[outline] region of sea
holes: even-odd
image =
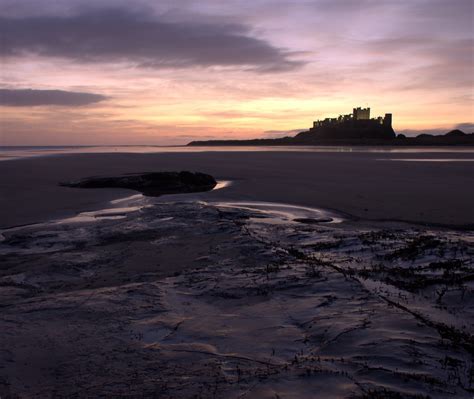
[[[348,146],[198,146],[165,146],[143,145],[121,145],[119,146],[0,146],[0,161],[19,159],[34,157],[54,156],[70,154],[103,153],[168,153],[223,152],[305,152],[332,153],[336,152],[373,153],[416,154],[439,154],[439,157],[417,158],[416,161],[462,162],[473,161],[474,147],[422,147],[358,146],[354,147]],[[391,159],[384,158],[383,160],[411,161],[411,158],[398,157]],[[452,158],[450,155],[457,154],[456,158]],[[461,153],[467,156],[460,158]]]

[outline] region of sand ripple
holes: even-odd
[[[166,398],[212,397],[227,398],[367,398],[390,397],[471,398],[474,387],[472,357],[474,324],[473,233],[431,229],[399,224],[367,224],[353,222],[327,211],[264,203],[140,203],[141,199],[135,196],[132,211],[99,214],[107,217],[30,226],[4,232],[5,240],[0,243],[2,311],[0,345],[0,392],[36,397],[71,396],[83,397],[131,395]],[[295,219],[323,219],[320,223],[303,223]],[[117,206],[129,208],[127,201]]]

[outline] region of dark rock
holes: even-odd
[[[61,186],[77,188],[121,188],[137,190],[148,196],[158,196],[168,194],[202,192],[211,190],[216,186],[217,182],[212,176],[198,172],[194,173],[185,171],[179,172],[156,172],[140,174],[132,174],[116,177],[96,177],[86,178],[76,182],[68,182],[60,183]]]

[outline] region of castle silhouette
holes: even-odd
[[[224,140],[194,141],[187,144],[191,146],[264,145],[378,145],[415,146],[464,145],[474,146],[474,133],[467,134],[459,130],[454,130],[444,135],[421,134],[415,137],[407,137],[402,134],[396,135],[392,127],[392,113],[386,113],[384,117],[370,118],[370,108],[356,107],[351,114],[340,115],[336,118],[328,118],[314,121],[311,129],[298,133],[295,137],[270,138],[243,140]]]
[[[384,117],[370,118],[370,108],[359,108],[353,108],[352,114],[340,115],[336,118],[326,118],[322,120],[313,121],[313,127],[308,130],[297,135],[296,138],[306,139],[310,138],[317,139],[386,139],[395,138],[395,133],[392,127],[392,113],[386,113]]]

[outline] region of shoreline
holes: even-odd
[[[341,152],[352,151],[356,152],[409,153],[474,153],[474,145],[422,145],[406,146],[385,144],[381,146],[377,144],[304,144],[234,144],[218,145],[214,144],[192,145],[187,144],[170,146],[146,145],[121,145],[117,146],[101,145],[77,146],[8,146],[0,147],[0,162],[21,160],[30,158],[88,154],[107,154],[111,153],[122,154],[156,154],[165,153],[222,152],[260,152],[264,151],[287,152]],[[2,149],[7,149],[2,155]],[[9,153],[14,155],[8,156]]]

